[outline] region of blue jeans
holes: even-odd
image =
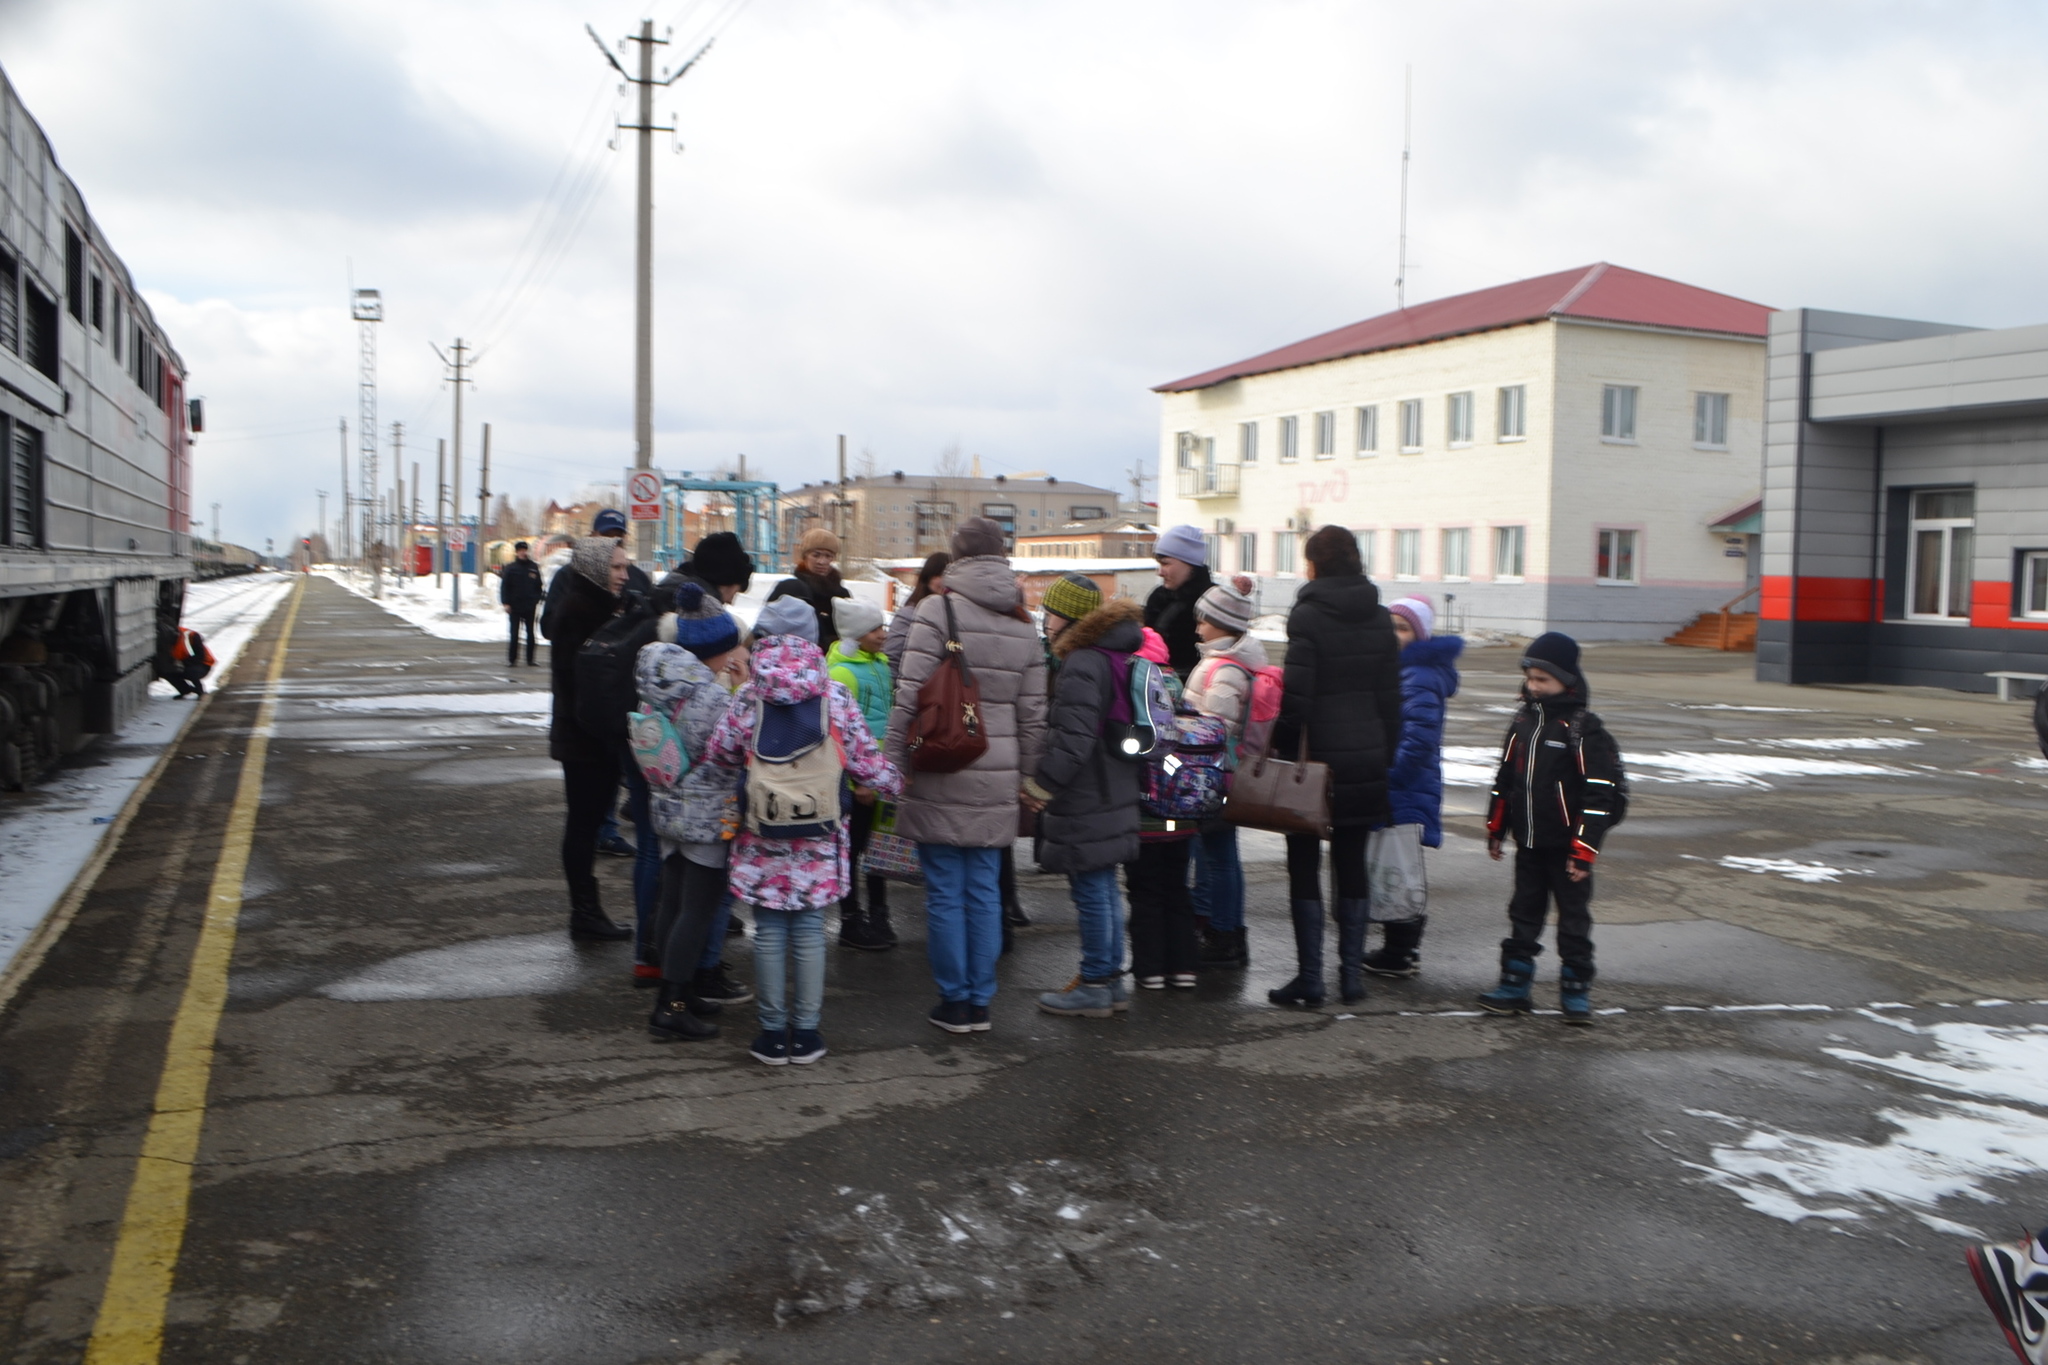
[[[763,1031],[774,1033],[788,1029],[815,1030],[819,1027],[824,989],[826,942],[822,909],[779,911],[756,907],[755,964],[755,987],[758,997],[757,1012]],[[789,965],[794,962],[794,1000],[789,988]]]
[[[1086,872],[1068,874],[1071,894],[1077,909],[1082,945],[1081,977],[1088,982],[1107,982],[1122,974],[1124,930],[1123,904],[1117,880],[1117,865]]]
[[[1193,851],[1195,870],[1191,901],[1196,915],[1207,920],[1211,930],[1220,932],[1240,930],[1244,925],[1245,884],[1239,853],[1236,825],[1227,825],[1215,831],[1198,834]]]
[[[703,953],[699,963],[699,970],[715,970],[722,962],[723,947],[735,899],[728,893],[720,901],[712,919]]]
[[[658,838],[651,824],[650,793],[644,777],[630,758],[623,763],[623,775],[628,795],[628,811],[634,827],[636,852],[633,871],[635,907],[635,947],[637,960],[650,961],[658,957],[660,945],[653,940],[660,894],[662,857]]]
[[[997,991],[996,966],[1001,951],[1002,907],[999,876],[1002,850],[920,843],[917,850],[925,877],[928,956],[936,986],[944,1000],[987,1006]]]

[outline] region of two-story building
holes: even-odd
[[[781,505],[785,543],[793,546],[808,527],[822,526],[840,535],[847,559],[876,560],[923,555],[948,548],[954,527],[971,516],[996,520],[1013,540],[1074,521],[1115,517],[1120,497],[1112,490],[1049,476],[1012,478],[1002,475],[987,478],[896,473],[816,484],[783,491]]]
[[[1392,593],[1422,591],[1457,628],[1486,627],[1525,635],[1558,628],[1587,639],[1656,639],[1755,585],[1757,554],[1751,524],[1760,490],[1768,307],[1657,276],[1603,263],[1409,307],[1157,387],[1162,400],[1160,524],[1193,523],[1209,533],[1212,567],[1259,576],[1267,604],[1289,599],[1306,533],[1332,521],[1356,530],[1369,573]]]

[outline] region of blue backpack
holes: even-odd
[[[1141,787],[1140,804],[1144,814],[1171,821],[1198,821],[1213,818],[1221,812],[1229,784],[1229,728],[1222,718],[1187,712],[1169,717],[1170,741],[1147,764]]]
[[[1113,689],[1111,704],[1103,726],[1103,738],[1113,756],[1133,763],[1147,763],[1171,750],[1176,716],[1173,698],[1159,667],[1143,657],[1091,646],[1111,663]]]

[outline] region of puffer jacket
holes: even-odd
[[[1490,801],[1487,827],[1492,843],[1512,839],[1519,847],[1569,847],[1573,859],[1589,866],[1596,861],[1605,836],[1627,813],[1628,789],[1618,745],[1597,716],[1587,710],[1588,692],[1583,681],[1556,697],[1536,701],[1523,689],[1523,704],[1510,721]]]
[[[1302,585],[1288,619],[1284,694],[1272,750],[1279,758],[1297,754],[1301,729],[1306,726],[1310,758],[1330,765],[1332,782],[1331,810],[1334,827],[1383,826],[1391,816],[1385,774],[1399,743],[1401,728],[1401,686],[1397,638],[1374,585],[1361,573],[1314,578]]]
[[[1064,629],[1052,644],[1059,663],[1043,755],[1035,767],[1035,782],[1052,797],[1040,820],[1040,866],[1049,872],[1086,872],[1134,860],[1139,854],[1140,809],[1138,805],[1143,765],[1114,757],[1101,737],[1117,681],[1112,664],[1099,650],[1130,654],[1142,648],[1142,609],[1134,599],[1114,599]]]
[[[1171,667],[1183,682],[1200,658],[1194,608],[1200,597],[1215,584],[1206,566],[1192,566],[1189,576],[1178,589],[1166,587],[1163,583],[1150,594],[1145,605],[1143,624],[1159,633],[1167,645]]]
[[[893,687],[889,665],[885,655],[861,650],[842,638],[834,641],[826,653],[828,676],[848,689],[866,719],[872,736],[879,743],[885,738],[889,715],[893,705]]]
[[[1020,781],[1037,766],[1046,723],[1046,688],[1042,647],[1035,629],[1023,614],[1021,590],[1006,556],[976,556],[955,560],[946,571],[947,592],[924,598],[908,633],[885,745],[890,761],[904,773],[909,788],[898,810],[897,832],[915,842],[963,847],[1008,848],[1017,837]],[[969,767],[953,773],[913,771],[908,762],[908,739],[922,685],[938,665],[944,651],[947,602],[949,598],[969,668],[980,690],[982,721],[990,744],[986,753]]]
[[[1269,664],[1263,643],[1249,633],[1234,638],[1227,636],[1200,643],[1201,661],[1190,674],[1182,697],[1187,705],[1198,712],[1225,720],[1233,744],[1241,738],[1254,683],[1253,673]]]
[[[907,603],[894,614],[886,633],[883,652],[887,659],[893,677],[901,678],[903,656],[909,631],[916,618],[916,606]]]
[[[742,778],[752,750],[756,701],[781,705],[814,700],[829,691],[829,715],[847,773],[857,784],[875,789],[882,797],[895,797],[901,790],[899,771],[882,757],[848,691],[827,678],[822,653],[811,643],[796,636],[772,636],[760,642],[752,657],[750,680],[735,693],[728,709],[714,727],[707,749],[709,762]],[[729,858],[730,892],[750,905],[772,910],[793,911],[820,908],[843,899],[849,884],[850,820],[840,819],[833,835],[798,839],[764,838],[741,827],[734,838]]]
[[[642,648],[636,660],[635,682],[642,705],[671,719],[691,766],[673,789],[650,784],[651,819],[662,839],[673,843],[710,844],[731,839],[738,828],[738,773],[708,762],[706,756],[713,730],[729,708],[733,697],[703,662],[685,648],[658,641]],[[673,616],[663,618],[663,626],[673,634]]]
[[[622,600],[570,568],[558,573],[555,580],[560,589],[550,609],[554,614],[550,656],[552,711],[549,738],[550,758],[560,762],[617,763],[621,746],[586,732],[576,718],[576,661],[584,643],[620,609]]]
[[[793,572],[793,578],[803,586],[815,607],[819,623],[819,637],[817,643],[822,650],[828,648],[839,639],[831,606],[834,598],[850,598],[852,594],[844,587],[841,572],[835,567],[822,576],[811,573],[808,569],[798,567]]]
[[[1465,643],[1455,635],[1434,635],[1408,644],[1402,650],[1402,728],[1400,742],[1388,774],[1392,825],[1421,824],[1423,845],[1440,848],[1442,792],[1441,754],[1447,700],[1458,692],[1459,677],[1456,665]]]

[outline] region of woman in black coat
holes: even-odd
[[[1293,758],[1305,728],[1309,757],[1331,768],[1331,860],[1336,896],[1342,995],[1347,1004],[1364,998],[1362,962],[1370,907],[1365,851],[1370,829],[1391,819],[1387,773],[1401,733],[1401,684],[1398,642],[1376,588],[1363,573],[1355,535],[1333,524],[1313,533],[1304,548],[1310,579],[1300,590],[1289,616],[1283,701],[1273,745],[1276,757]],[[1290,900],[1299,960],[1297,977],[1268,995],[1274,1003],[1316,1006],[1325,998],[1322,957],[1325,916],[1320,874],[1320,841],[1309,835],[1287,835]]]
[[[557,577],[568,579],[555,606],[551,633],[552,714],[549,735],[550,757],[562,763],[567,811],[561,857],[571,901],[569,933],[575,939],[616,940],[631,937],[632,931],[611,921],[602,909],[594,869],[597,834],[604,817],[614,806],[621,769],[617,742],[589,733],[577,720],[576,660],[585,642],[621,608],[630,560],[622,542],[605,537],[588,537],[576,542],[571,563]]]

